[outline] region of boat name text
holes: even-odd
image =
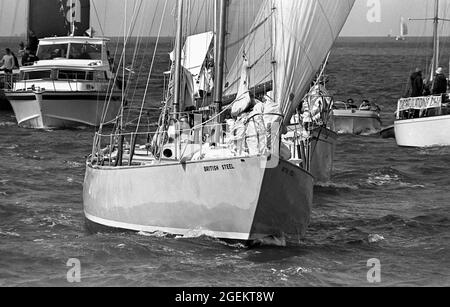
[[[205,172],[214,172],[222,170],[225,171],[230,170],[234,170],[235,168],[233,164],[225,164],[221,166],[217,165],[211,166],[205,166],[204,169]]]

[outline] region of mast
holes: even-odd
[[[275,47],[277,37],[276,36],[276,10],[275,1],[272,0],[271,7],[272,12],[271,27],[271,50],[272,56],[271,54],[272,60],[272,89],[273,97],[271,97],[275,103],[276,102],[277,102],[276,79],[276,67],[277,65],[275,55],[276,45]]]
[[[28,0],[27,10],[26,14],[27,18],[26,25],[27,29],[26,30],[27,45],[29,46],[30,40],[30,16],[31,16],[30,12],[31,2],[33,0]]]
[[[178,0],[177,19],[177,26],[175,48],[175,60],[174,83],[174,114],[175,120],[179,118],[180,107],[181,91],[181,74],[182,58],[181,60],[182,54],[182,42],[183,20],[183,0]]]
[[[434,25],[433,30],[433,59],[432,70],[430,76],[432,82],[434,79],[434,74],[436,71],[439,65],[439,37],[438,33],[439,19],[439,0],[435,0],[435,13],[433,21]]]
[[[216,0],[215,4],[216,12],[215,33],[216,31],[215,42],[215,87],[214,96],[215,112],[220,113],[222,108],[224,75],[225,56],[226,22],[227,0]],[[218,119],[218,123],[220,123],[220,119]]]

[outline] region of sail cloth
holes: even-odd
[[[276,65],[275,99],[280,105],[282,113],[285,117],[285,124],[289,123],[290,119],[307,92],[320,66],[329,52],[342,29],[354,4],[354,0],[308,0],[298,1],[274,0],[275,8],[275,38],[274,49]]]
[[[244,40],[227,77],[225,95],[236,93],[239,82],[238,72],[242,66],[242,54],[245,53],[249,60],[250,66],[250,88],[272,81],[272,57],[275,62],[275,80],[274,84],[275,102],[279,104],[280,111],[285,117],[285,124],[288,124],[298,105],[302,100],[307,92],[316,73],[335,41],[345,23],[354,3],[354,0],[266,0],[261,3],[260,9],[247,35]]]
[[[182,52],[182,57],[181,62],[184,69],[182,90],[186,88],[186,93],[189,93],[185,101],[185,107],[192,107],[194,98],[199,96],[199,91],[207,92],[211,92],[213,84],[211,69],[208,64],[210,60],[209,58],[212,57],[214,33],[212,32],[206,32],[187,37]],[[175,51],[170,52],[170,60],[174,63],[175,57]]]
[[[71,33],[71,21],[74,20],[75,24],[75,35],[83,35],[90,27],[90,0],[29,0],[28,17],[28,32],[32,31],[37,38],[41,38],[59,36],[65,36]]]
[[[263,0],[256,0],[246,1],[232,0],[230,6],[230,19],[228,23],[228,31],[226,51],[227,55],[226,64],[227,72],[224,93],[225,96],[231,96],[237,94],[240,85],[241,71],[244,64],[244,57],[248,62],[248,87],[251,91],[258,85],[264,84],[271,81],[272,77],[272,47],[271,38],[272,34],[271,25],[271,1]],[[245,8],[250,12],[244,11]]]

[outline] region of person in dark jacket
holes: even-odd
[[[447,88],[448,82],[446,76],[444,75],[443,68],[439,67],[436,72],[436,74],[433,81],[432,94],[433,95],[439,95],[444,94],[447,92]]]
[[[39,40],[33,31],[29,30],[28,46],[30,49],[31,54],[36,55],[39,43]]]
[[[422,75],[422,71],[420,69],[416,69],[414,73],[411,75],[410,80],[410,85],[411,93],[410,97],[419,97],[423,95],[424,87],[424,83]]]
[[[38,59],[35,55],[31,54],[31,51],[29,47],[28,46],[25,50],[25,52],[22,59],[22,65],[24,66],[28,66],[33,64],[34,62],[38,61]]]

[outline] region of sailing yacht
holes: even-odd
[[[334,163],[335,150],[338,139],[338,134],[331,130],[332,108],[334,103],[333,98],[325,87],[325,82],[319,82],[313,86],[302,103],[301,111],[293,117],[288,128],[288,133],[282,136],[283,143],[291,149],[291,163],[299,163],[300,165],[305,161],[311,161],[310,171],[315,180],[316,184],[325,183],[331,181]],[[304,153],[301,149],[301,141],[310,140],[311,145]]]
[[[156,132],[135,130],[125,134],[125,127],[119,126],[112,135],[103,134],[101,129],[95,136],[92,153],[88,160],[84,186],[84,210],[89,226],[101,226],[143,232],[162,232],[175,235],[205,235],[217,238],[252,242],[275,237],[287,242],[297,242],[304,236],[310,221],[312,207],[314,178],[310,172],[311,160],[292,164],[290,152],[281,141],[281,135],[285,133],[297,108],[309,90],[311,83],[348,17],[354,1],[317,0],[268,0],[254,1],[256,10],[253,14],[239,10],[240,0],[216,0],[213,102],[208,107],[186,112],[186,99],[182,79],[187,75],[184,58],[189,56],[183,49],[184,0],[177,0],[177,31],[171,84]],[[234,26],[233,20],[239,13],[250,19],[250,27]],[[299,149],[303,152],[313,144],[308,137],[299,142]]]
[[[396,40],[399,41],[405,41],[408,34],[408,26],[404,18],[402,17],[401,16],[400,25],[400,29],[399,36],[396,37]]]
[[[432,95],[419,97],[403,98],[398,101],[398,105],[396,113],[395,130],[396,141],[399,146],[408,147],[422,147],[450,146],[450,118],[449,97],[447,93],[442,95]],[[430,19],[434,21],[433,42],[433,57],[430,74],[429,82],[433,85],[435,72],[439,66],[439,37],[438,33],[439,21],[444,20],[439,17],[439,0],[435,0],[434,18]]]
[[[19,75],[13,83],[12,88],[5,90],[5,94],[13,109],[19,126],[32,129],[71,128],[85,125],[92,126],[98,126],[103,122],[109,122],[114,121],[122,104],[122,97],[120,89],[115,83],[113,74],[107,53],[107,47],[108,39],[74,35],[81,31],[75,27],[77,18],[73,10],[78,1],[74,1],[66,13],[70,22],[71,35],[67,36],[46,37],[40,39],[37,51],[38,60],[29,66],[21,67]],[[65,18],[60,13],[60,4],[54,1],[47,1],[42,3],[43,7],[49,6],[57,15],[58,20]],[[30,16],[31,20],[36,23],[30,23],[35,27],[33,32],[38,30],[41,23],[48,23],[43,15],[38,22],[34,11]],[[90,16],[85,4],[82,11],[85,15]],[[48,34],[51,32],[41,31],[40,34]],[[64,21],[59,24],[64,28]],[[36,3],[30,0],[30,5]]]

